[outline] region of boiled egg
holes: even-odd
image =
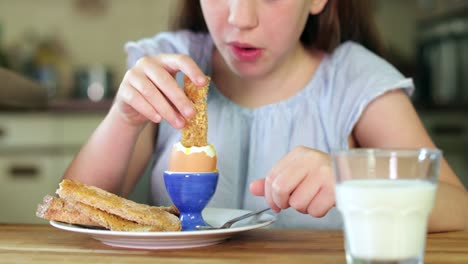
[[[186,147],[181,144],[181,142],[177,142],[173,147],[169,159],[169,171],[178,172],[213,172],[217,170],[216,168],[217,158],[215,149],[213,145],[208,145],[200,147],[193,146],[191,147]]]

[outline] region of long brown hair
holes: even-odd
[[[328,52],[332,52],[337,46],[344,42],[349,40],[357,42],[364,46],[378,55],[382,55],[383,51],[373,20],[369,0],[328,0],[327,5],[321,13],[313,16],[310,14],[305,27],[300,39],[305,46],[313,46]],[[200,4],[198,0],[182,0],[173,21],[172,26],[172,30],[187,29],[196,32],[208,32],[206,24],[204,20]]]

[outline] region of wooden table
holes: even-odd
[[[145,250],[118,248],[105,245],[87,235],[60,230],[48,225],[0,225],[0,263],[89,263],[93,264],[104,263],[136,263],[140,264],[151,263],[165,263],[169,264],[178,263],[265,263],[269,264],[276,263],[345,263],[342,232],[338,231],[294,230],[259,229],[239,234],[220,244],[200,248],[169,250]],[[468,263],[468,232],[452,232],[428,235],[425,263]]]

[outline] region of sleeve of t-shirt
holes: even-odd
[[[124,47],[127,54],[127,67],[129,68],[133,67],[140,58],[146,56],[154,56],[163,53],[185,54],[193,58],[195,62],[201,61],[204,51],[205,44],[209,39],[208,35],[203,33],[195,33],[185,30],[174,32],[162,32],[150,38],[146,38],[136,41],[127,42]]]
[[[329,102],[336,111],[330,111],[328,118],[331,123],[329,127],[337,130],[333,132],[336,135],[339,142],[334,142],[334,147],[339,148],[343,148],[347,146],[348,142],[347,140],[363,112],[370,102],[389,91],[397,89],[403,89],[409,97],[413,93],[414,87],[412,79],[404,76],[391,64],[362,46],[353,42],[346,42],[337,49],[331,56],[332,64],[334,68],[333,75],[328,77],[333,84],[329,92]]]

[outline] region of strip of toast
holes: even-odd
[[[166,230],[164,226],[156,225],[158,226],[144,225],[140,224],[120,217],[116,215],[110,214],[106,212],[80,202],[75,203],[71,203],[71,205],[75,210],[79,211],[88,216],[94,221],[98,223],[99,225],[112,231],[126,231],[139,232],[162,231],[179,231],[177,230]]]
[[[74,224],[77,224],[93,226],[101,226],[100,224],[94,221],[89,217],[76,209],[63,199],[49,195],[46,195],[43,199],[43,203],[39,205],[36,212],[36,216],[43,219],[52,220]]]
[[[43,204],[39,205],[35,215],[44,219],[82,225],[101,227],[114,231],[132,231],[137,232],[148,231],[166,231],[161,229],[160,226],[154,226],[142,225],[122,218],[81,203],[70,203],[58,197],[54,197],[49,195],[46,195],[43,200]]]
[[[64,179],[59,185],[59,189],[55,192],[63,199],[74,204],[81,203],[127,220],[146,226],[152,226],[159,231],[181,231],[181,224],[178,216],[168,212],[166,207],[156,207],[137,203],[127,199],[123,198],[94,186],[90,186],[82,183],[66,179]],[[169,210],[173,211],[174,207]]]
[[[202,147],[208,145],[207,138],[208,123],[207,118],[207,95],[208,91],[209,83],[204,86],[197,86],[185,75],[184,82],[184,91],[187,96],[192,102],[195,108],[195,116],[187,121],[186,126],[182,129],[181,144],[185,147]],[[208,80],[210,80],[208,76]]]

